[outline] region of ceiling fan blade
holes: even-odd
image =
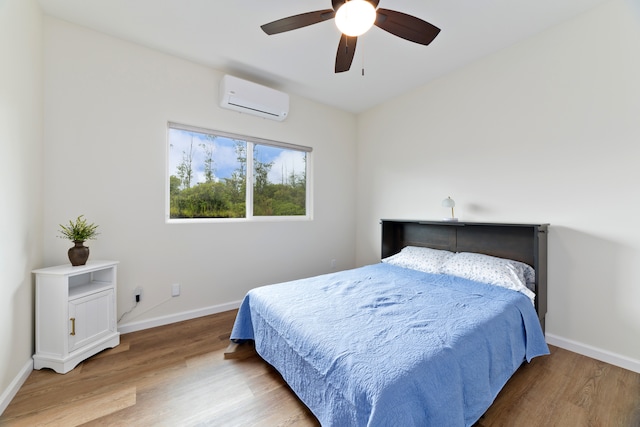
[[[261,27],[266,34],[271,35],[280,33],[300,28],[328,20],[335,17],[335,11],[331,9],[325,9],[327,10],[322,10],[304,13],[277,20],[263,25]]]
[[[429,23],[411,15],[387,9],[378,9],[376,18],[375,25],[388,32],[409,41],[424,45],[428,45],[433,41],[440,31],[440,29]]]
[[[347,72],[350,68],[354,57],[357,41],[357,37],[352,37],[342,34],[339,44],[336,57],[335,68],[335,73]]]

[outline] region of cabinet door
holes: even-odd
[[[113,289],[109,289],[83,297],[75,299],[69,301],[69,352],[79,349],[90,344],[95,340],[115,331],[114,306],[114,293]]]

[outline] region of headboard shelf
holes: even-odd
[[[532,266],[536,272],[536,308],[543,330],[547,306],[547,231],[549,224],[525,224],[439,221],[382,219],[382,258],[394,255],[407,246],[419,246],[458,252],[475,252],[524,262]]]

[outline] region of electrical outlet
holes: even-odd
[[[135,288],[133,292],[133,301],[134,303],[138,303],[142,301],[143,294],[143,290],[142,287],[139,286]]]
[[[178,283],[172,285],[172,297],[176,297],[180,295],[180,284],[176,284]]]
[[[335,259],[332,259],[330,262],[330,268],[332,269],[336,269],[336,267],[337,263]]]

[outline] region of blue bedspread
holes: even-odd
[[[262,358],[275,367],[298,396],[317,417],[323,426],[470,426],[486,411],[504,385],[525,359],[549,353],[535,310],[527,297],[515,291],[445,275],[433,275],[381,263],[342,272],[257,288],[249,292],[242,303],[231,334],[231,339],[253,339]]]

